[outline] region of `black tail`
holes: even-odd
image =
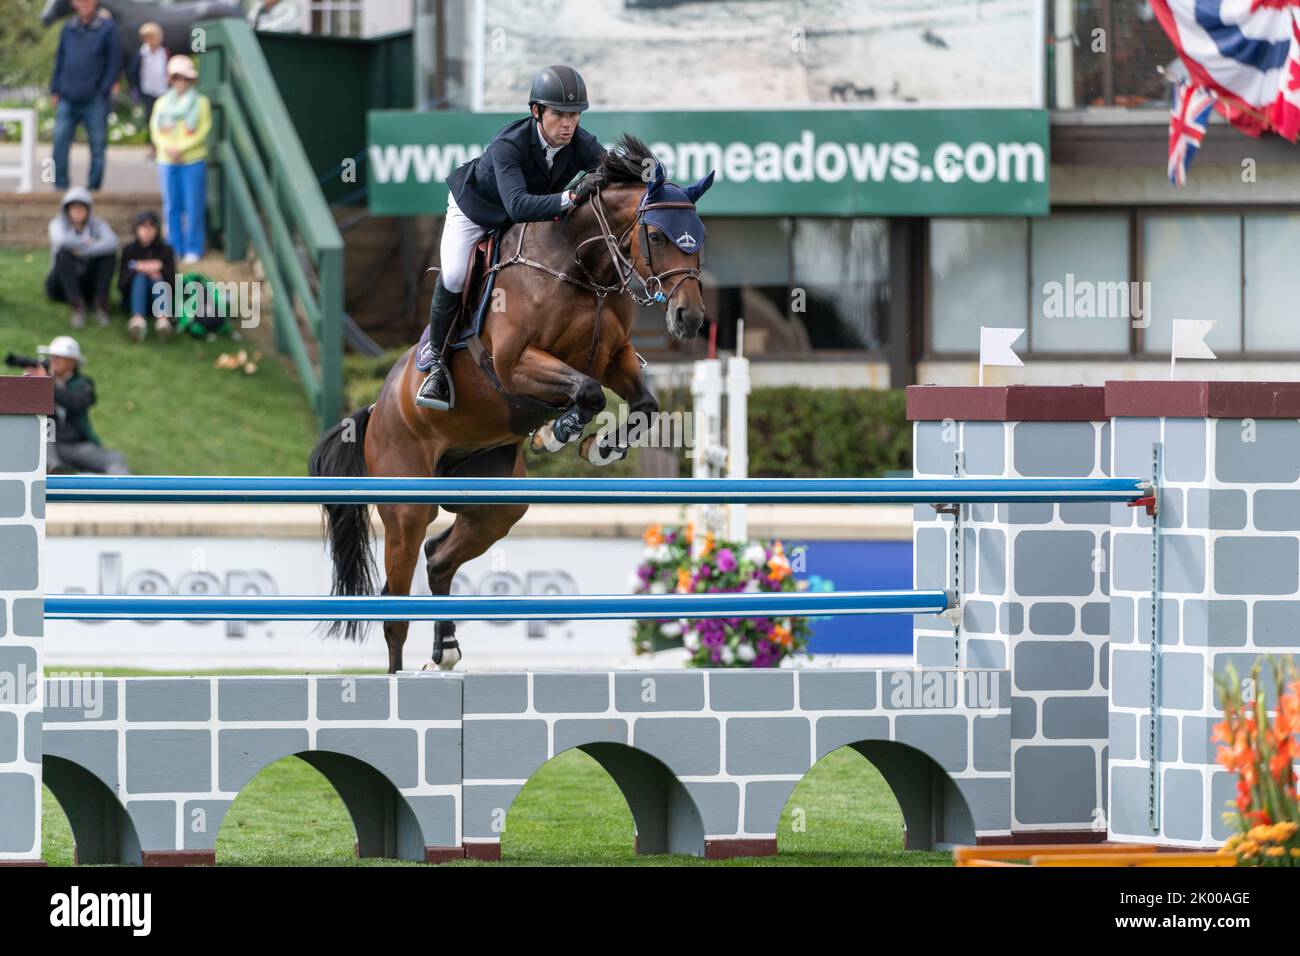
[[[371,545],[369,506],[364,504],[324,504],[324,530],[333,561],[332,595],[370,595],[375,593],[376,570]],[[310,456],[308,471],[311,476],[360,477],[365,475],[364,437],[373,406],[368,406],[347,416],[323,435]],[[324,626],[328,635],[355,638],[364,636],[368,621],[332,621]]]

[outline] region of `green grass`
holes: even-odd
[[[447,865],[687,865],[730,866],[784,865],[851,866],[948,865],[948,854],[901,850],[902,816],[885,781],[864,758],[846,747],[821,760],[796,787],[783,813],[776,857],[709,862],[686,856],[637,856],[632,852],[634,833],[631,814],[616,785],[595,760],[578,751],[568,751],[551,760],[534,775],[510,808],[503,837],[502,863],[484,864],[468,861]],[[388,860],[356,860],[355,834],[343,804],[323,775],[293,756],[267,767],[245,787],[224,819],[215,848],[219,865],[301,866],[418,865]],[[44,796],[44,857],[51,866],[71,866],[74,851],[67,821],[47,787]]]
[[[251,354],[260,346],[223,338],[209,343],[183,336],[163,343],[152,335],[141,345],[126,338],[126,316],[114,310],[112,325],[101,329],[92,321],[75,335],[88,359],[86,372],[95,380],[98,398],[91,420],[106,445],[122,451],[134,473],[144,474],[302,475],[317,432],[307,402],[291,367],[265,349],[254,376],[213,367],[218,354],[245,348]],[[0,354],[12,351],[33,357],[37,346],[70,331],[67,306],[46,300],[43,283],[49,262],[48,250],[0,250]]]

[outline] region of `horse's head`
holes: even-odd
[[[625,185],[629,187],[604,191],[599,199],[611,203],[610,225],[618,240],[619,248],[644,289],[645,297],[633,296],[639,303],[663,303],[668,332],[676,339],[695,338],[705,321],[705,310],[700,279],[700,254],[706,233],[695,207],[696,200],[712,185],[713,172],[685,188],[666,181],[665,170],[642,140],[625,133],[617,146],[610,150],[598,174],[611,186]]]

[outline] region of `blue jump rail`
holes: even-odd
[[[923,479],[698,479],[519,478],[249,477],[93,476],[48,476],[45,494],[48,502],[251,503],[380,504],[417,503],[453,505],[531,503],[617,504],[713,503],[730,504],[896,504],[1018,502],[1132,502],[1151,494],[1151,483],[1135,478]]]
[[[636,595],[456,596],[391,597],[387,596],[257,596],[47,595],[44,602],[46,620],[248,620],[252,621],[447,620],[568,620],[812,616],[846,616],[895,613],[912,614],[939,614],[954,606],[954,594],[945,590],[897,591],[868,591]]]

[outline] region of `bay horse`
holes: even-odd
[[[309,474],[333,476],[525,476],[524,443],[529,437],[534,451],[557,451],[579,440],[586,425],[605,408],[605,386],[629,403],[631,426],[621,438],[592,434],[579,443],[579,454],[593,464],[606,464],[625,456],[660,409],[642,374],[642,362],[631,344],[632,304],[663,304],[668,334],[677,339],[695,338],[706,318],[698,263],[703,234],[693,203],[712,185],[713,173],[685,188],[666,182],[665,170],[642,141],[626,133],[592,174],[600,185],[589,199],[560,220],[510,225],[501,235],[492,299],[475,346],[451,352],[449,368],[457,399],[451,411],[420,409],[414,401],[420,379],[414,346],[391,367],[375,404],[353,412],[324,434],[311,456]],[[379,504],[384,533],[382,595],[408,595],[421,549],[432,595],[447,595],[459,567],[500,541],[528,510],[525,504],[441,506],[457,517],[447,530],[424,540],[439,506],[426,504]],[[360,595],[376,593],[368,505],[325,505],[325,532],[333,562],[333,595]],[[449,670],[461,659],[454,621],[435,621],[433,664]],[[383,622],[390,674],[401,670],[409,621]],[[361,637],[368,622],[333,622],[325,630],[348,637]],[[679,221],[695,222],[700,239],[665,232]],[[461,312],[468,317],[473,303],[466,301]]]

